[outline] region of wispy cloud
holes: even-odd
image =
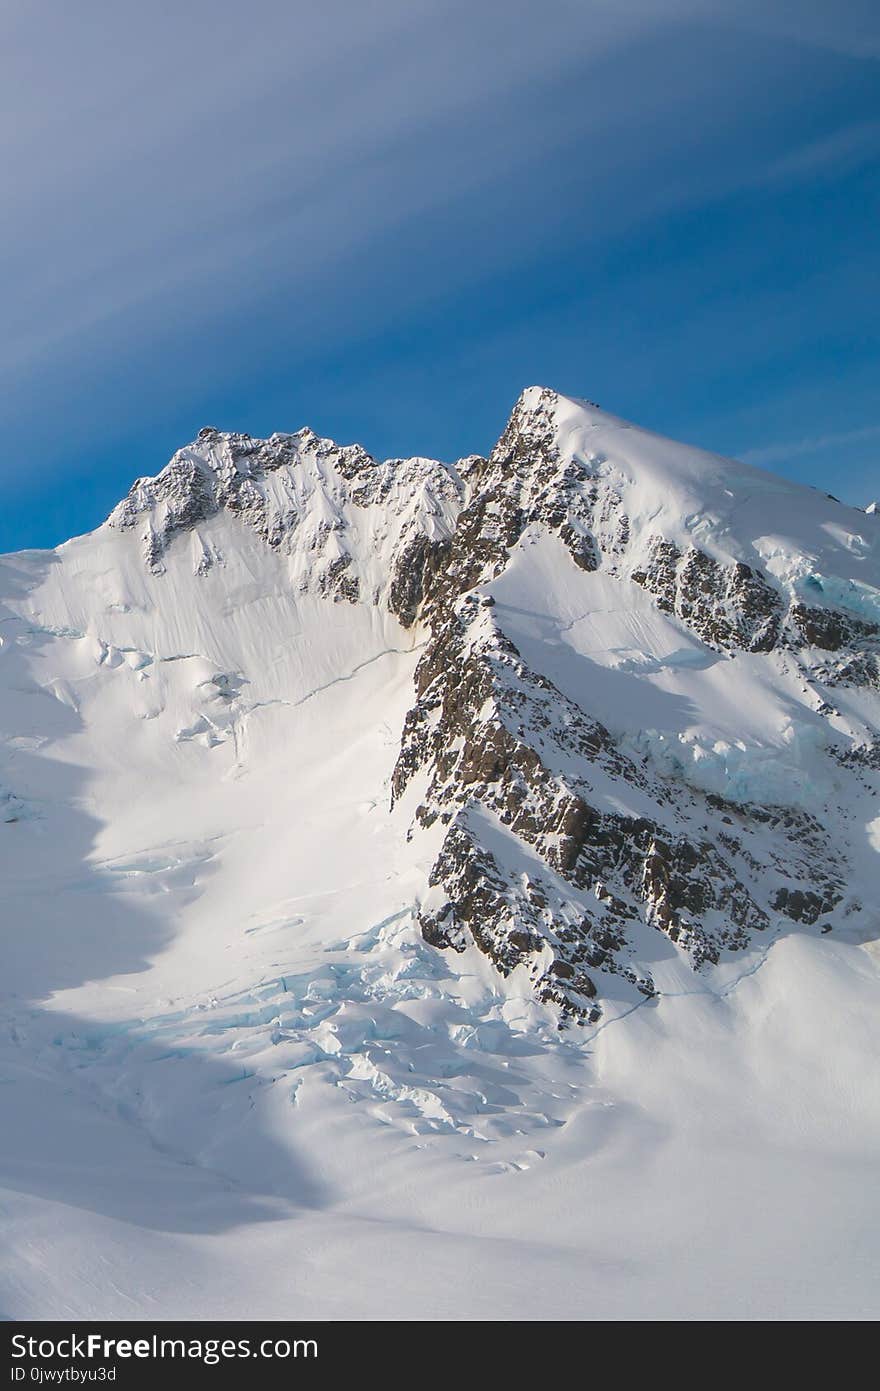
[[[742,461],[762,466],[782,463],[788,460],[819,453],[828,450],[843,449],[880,440],[880,423],[851,430],[801,438],[797,440],[755,448],[740,454]]]
[[[871,108],[839,102],[840,133],[809,142],[824,123],[803,117],[813,82],[842,83],[880,52],[876,2],[799,0],[797,6],[767,6],[766,0],[440,0],[192,0],[77,0],[5,0],[0,7],[0,388],[0,488],[23,490],[20,449],[32,460],[28,486],[65,470],[82,475],[119,443],[119,487],[127,482],[130,431],[145,439],[161,422],[175,444],[181,418],[215,405],[240,421],[267,379],[296,424],[323,356],[335,363],[328,392],[351,397],[383,353],[393,373],[400,340],[442,303],[450,320],[445,346],[428,329],[432,355],[458,365],[496,330],[510,343],[504,311],[518,304],[519,346],[505,348],[505,392],[579,353],[594,352],[583,390],[614,340],[621,352],[622,406],[658,373],[645,359],[662,331],[668,363],[675,329],[704,313],[698,352],[707,365],[731,324],[724,278],[741,279],[723,244],[699,266],[702,211],[766,177],[797,182],[867,156],[878,136]],[[761,239],[732,220],[726,222],[735,253]],[[469,341],[462,342],[455,306],[469,300]],[[664,245],[664,219],[693,224]],[[627,258],[635,235],[643,237],[642,266]],[[689,343],[678,381],[688,381],[695,349]],[[777,338],[788,332],[778,305],[772,305]],[[424,392],[413,388],[412,410],[424,411]],[[675,308],[661,311],[666,286],[674,292]]]
[[[0,22],[0,176],[6,193],[0,248],[5,281],[0,370],[36,367],[109,319],[129,318],[133,333],[146,331],[157,313],[207,315],[217,297],[246,301],[271,285],[305,285],[317,270],[398,224],[520,172],[554,160],[565,141],[581,141],[573,181],[590,175],[597,188],[592,217],[607,229],[622,209],[619,191],[601,204],[603,174],[614,164],[627,175],[630,199],[650,205],[652,180],[686,178],[696,130],[706,139],[728,119],[719,90],[701,95],[702,60],[688,70],[686,25],[792,33],[779,16],[771,24],[754,0],[681,0],[666,5],[640,0],[385,0],[329,0],[319,7],[302,0],[192,0],[187,4],[48,0],[38,11],[24,4],[6,8]],[[829,26],[841,42],[858,32],[843,13],[826,27],[821,4],[803,0],[798,11],[798,36],[819,43]],[[657,176],[652,140],[680,143],[682,170]],[[657,35],[668,35],[668,57],[644,48]],[[610,56],[629,46],[632,56],[624,67],[609,67]],[[704,169],[693,186],[719,175]]]
[[[646,25],[638,12],[552,0],[537,10],[525,0],[472,4],[457,0],[328,0],[327,5],[260,0],[245,8],[225,0],[194,0],[184,7],[122,3],[112,6],[76,5],[7,17],[0,104],[0,177],[7,192],[0,246],[6,281],[1,362],[20,365],[103,319],[175,292],[193,307],[203,296],[246,297],[281,274],[288,284],[307,280],[314,268],[400,220],[443,203],[533,156],[558,137],[551,112],[533,108],[541,85],[593,64]],[[534,109],[517,121],[511,100]]]
[[[824,138],[809,143],[772,164],[761,180],[766,183],[783,183],[820,178],[844,176],[860,166],[880,159],[880,120],[857,123],[837,131]]]

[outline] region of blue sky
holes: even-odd
[[[0,550],[53,544],[99,523],[137,475],[155,472],[206,423],[261,435],[304,425],[383,455],[422,453],[449,458],[490,448],[522,386],[545,383],[665,433],[761,464],[862,505],[880,492],[880,238],[880,9],[873,0],[466,0],[359,0],[144,3],[5,0],[0,18],[0,168],[5,196],[1,230]]]

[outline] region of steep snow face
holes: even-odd
[[[660,439],[586,404],[530,388],[489,458],[379,461],[306,432],[260,441],[207,429],[153,479],[140,479],[99,530],[56,549],[0,559],[0,844],[4,889],[3,1101],[10,1144],[0,1166],[9,1237],[0,1271],[0,1305],[13,1314],[380,1314],[593,1316],[857,1313],[870,1307],[875,1266],[848,1260],[865,1221],[880,1102],[865,1056],[877,1047],[880,535],[873,516],[745,466]],[[50,1225],[76,1287],[35,1257]],[[737,1209],[735,1239],[713,1219],[722,1193]],[[748,1283],[758,1258],[775,1277],[758,1291]],[[810,1117],[833,1117],[834,1143]],[[386,1288],[365,1277],[381,1258]]]
[[[518,407],[537,423],[545,414],[560,458],[578,461],[620,495],[622,510],[628,518],[633,553],[648,551],[654,535],[685,550],[694,545],[717,561],[765,567],[792,596],[797,578],[816,572],[858,584],[872,574],[876,584],[879,542],[873,530],[866,532],[862,515],[819,491],[798,485],[760,469],[670,441],[581,403],[533,389],[525,393]]]
[[[291,436],[276,435],[266,442],[205,428],[194,444],[180,451],[155,479],[139,479],[108,520],[110,528],[139,531],[148,568],[155,574],[164,574],[166,554],[173,540],[182,533],[188,536],[194,574],[203,575],[226,559],[210,523],[219,516],[238,518],[268,546],[286,556],[289,582],[294,590],[369,602],[386,608],[411,624],[422,596],[422,573],[428,556],[450,540],[464,487],[458,470],[422,458],[376,462],[358,446],[340,447],[305,430]]]

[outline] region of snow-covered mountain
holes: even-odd
[[[6,1186],[11,1237],[0,1280],[9,1312],[103,1317],[156,1309],[183,1313],[515,1316],[524,1299],[537,1316],[840,1315],[867,1310],[876,1293],[876,1245],[855,1255],[880,1111],[869,1059],[876,1043],[880,754],[880,534],[874,516],[745,465],[662,439],[579,401],[529,388],[489,458],[377,460],[304,431],[263,441],[206,428],[154,478],[139,479],[100,529],[53,550],[0,560],[0,847],[4,868]],[[48,1226],[61,1233],[65,1275],[52,1276],[42,1252]],[[773,1271],[753,1289],[745,1277],[757,1249]],[[378,1292],[367,1277],[379,1259],[388,1283]],[[792,1219],[808,1199],[813,1223]]]

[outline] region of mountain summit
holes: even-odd
[[[494,450],[449,464],[423,458],[382,461],[304,430],[260,440],[207,427],[154,477],[138,479],[101,528],[48,552],[26,552],[0,560],[0,708],[3,718],[0,839],[12,933],[6,1054],[28,1130],[37,1094],[78,1133],[84,1115],[122,1167],[159,1194],[165,1165],[189,1164],[187,1182],[232,1184],[251,1201],[376,1212],[364,1154],[390,1176],[383,1222],[398,1202],[418,1233],[453,1220],[412,1195],[473,1193],[459,1166],[508,1176],[595,1151],[618,1232],[629,1231],[647,1131],[628,1116],[649,1114],[658,1135],[672,1111],[683,1114],[671,1174],[700,1150],[708,1074],[728,1077],[727,1107],[750,1107],[755,1094],[750,1051],[770,1018],[780,1021],[758,1071],[774,1080],[768,1115],[808,1054],[811,1085],[836,1106],[838,1063],[816,1061],[821,1016],[832,1009],[866,1030],[876,973],[880,765],[880,534],[871,515],[752,467],[664,439],[582,402],[536,386],[523,391]],[[103,1219],[139,1221],[127,1191],[88,1195]],[[560,1193],[583,1206],[580,1178],[536,1188],[558,1228]],[[629,1160],[596,1111],[598,1087],[631,1140]],[[80,1180],[62,1165],[47,1196],[69,1205]],[[300,1144],[321,1176],[295,1179]],[[156,1201],[169,1230],[182,1230],[179,1208]],[[857,1036],[842,1028],[828,1058]]]
[[[141,479],[110,517],[107,528],[136,536],[147,572],[165,582],[152,591],[154,609],[192,607],[190,593],[250,535],[276,556],[276,575],[292,592],[377,610],[373,621],[396,621],[424,643],[391,783],[390,806],[412,795],[411,837],[433,830],[436,849],[417,911],[426,941],[460,953],[475,945],[504,977],[521,969],[542,1001],[558,1005],[563,1017],[597,1022],[612,972],[646,997],[654,995],[652,932],[662,931],[696,969],[797,923],[861,922],[870,911],[850,869],[851,853],[827,828],[828,810],[879,756],[863,698],[877,688],[880,647],[880,549],[853,509],[744,465],[668,442],[582,403],[536,386],[523,392],[493,453],[448,466],[426,459],[375,461],[358,446],[339,447],[307,430],[262,441],[206,429],[154,479]],[[245,718],[258,672],[229,675],[227,718]],[[219,737],[205,714],[208,741]]]

